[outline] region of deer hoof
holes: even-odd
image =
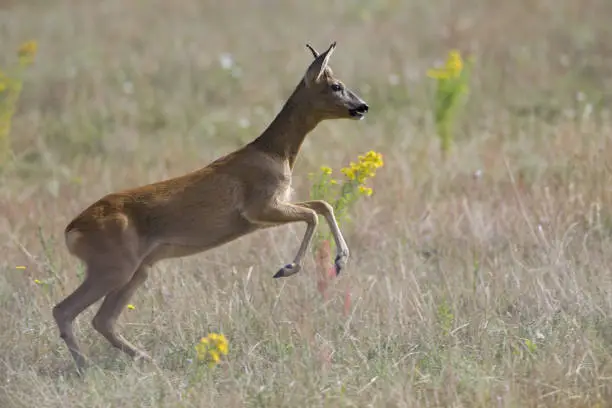
[[[347,262],[348,256],[344,254],[338,254],[335,260],[335,266],[336,276],[340,275],[341,270],[345,267]]]
[[[301,267],[299,264],[292,263],[286,265],[277,272],[273,277],[276,278],[287,277],[292,275],[300,271]]]

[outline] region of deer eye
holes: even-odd
[[[331,86],[332,91],[337,92],[341,91],[343,90],[343,86],[341,84],[337,83],[333,83]]]

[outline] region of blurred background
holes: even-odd
[[[12,155],[0,174],[0,330],[5,406],[126,403],[137,404],[165,389],[160,405],[212,401],[227,406],[325,406],[323,393],[335,401],[332,406],[557,406],[595,406],[605,400],[610,372],[612,262],[612,3],[608,0],[337,0],[303,2],[270,0],[132,0],[0,0],[0,71],[14,65],[18,46],[33,39],[38,45],[34,63],[26,69],[10,135]],[[297,199],[308,198],[311,174],[325,164],[336,171],[369,149],[382,153],[385,163],[371,184],[374,195],[359,201],[344,229],[351,251],[350,267],[333,287],[331,300],[321,301],[313,258],[301,275],[279,284],[269,277],[294,254],[303,230],[300,225],[261,232],[198,257],[162,263],[138,295],[121,331],[154,354],[162,368],[149,377],[138,371],[100,373],[86,385],[66,384],[62,372],[70,370],[68,354],[55,331],[50,308],[77,286],[81,271],[63,246],[63,228],[80,210],[107,193],[180,175],[198,168],[254,139],[271,121],[313,60],[306,43],[322,51],[333,41],[339,42],[330,62],[335,74],[370,104],[365,121],[324,121],[306,140],[293,175]],[[456,49],[472,64],[468,90],[456,117],[453,145],[447,155],[442,155],[433,115],[436,81],[426,75],[429,68],[443,66],[449,51]],[[236,356],[217,377],[207,377],[196,391],[180,385],[187,365],[177,356],[210,327],[223,328]],[[77,334],[100,366],[110,368],[118,359],[83,317]],[[318,367],[319,334],[331,351],[330,366]],[[296,348],[291,353],[274,347],[288,342]],[[278,321],[292,322],[285,338]],[[352,298],[350,317],[345,316],[347,292]]]

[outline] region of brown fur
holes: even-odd
[[[129,355],[147,357],[115,332],[115,322],[137,288],[145,281],[150,267],[159,260],[196,254],[231,241],[259,229],[300,221],[307,223],[305,235],[293,262],[280,269],[274,277],[286,277],[298,272],[318,221],[317,214],[323,215],[332,232],[338,249],[336,267],[338,273],[348,259],[348,250],[329,204],[322,201],[311,201],[292,204],[288,202],[293,167],[304,138],[321,120],[352,117],[361,118],[368,108],[366,104],[337,80],[327,65],[336,43],[321,55],[309,46],[315,58],[302,80],[272,123],[257,139],[242,148],[215,161],[203,168],[183,176],[107,195],[87,208],[66,227],[65,238],[69,251],[84,262],[87,268],[85,280],[72,294],[55,306],[53,312],[60,332],[81,372],[85,362],[72,331],[72,324],[77,315],[104,296],[104,300],[92,324],[109,342]]]

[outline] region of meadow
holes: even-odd
[[[33,63],[27,65],[0,166],[0,407],[8,407],[553,407],[612,407],[612,3],[608,0],[313,0],[306,2],[269,0],[179,1],[0,0],[0,70],[8,74],[23,43],[37,42]],[[69,353],[56,328],[50,309],[80,283],[84,269],[64,246],[63,228],[82,209],[109,192],[177,176],[198,168],[252,140],[270,123],[312,60],[307,41],[322,52],[333,41],[339,42],[330,63],[335,74],[370,104],[370,111],[364,121],[324,121],[309,135],[298,158],[293,181],[295,199],[309,199],[314,177],[330,168],[334,177],[368,151],[381,153],[384,162],[356,202],[341,225],[352,254],[347,267],[336,279],[327,274],[325,252],[313,247],[301,272],[283,280],[271,276],[294,256],[305,228],[299,224],[261,231],[200,255],[158,263],[119,320],[119,332],[154,358],[154,364],[133,363],[90,327],[97,304],[79,316],[74,330],[92,365],[83,378],[77,376]],[[453,49],[470,63],[469,91],[454,114],[452,143],[442,151],[435,111],[436,80],[426,73],[442,64]],[[196,345],[210,333],[225,335],[229,351],[210,367],[197,359]]]

